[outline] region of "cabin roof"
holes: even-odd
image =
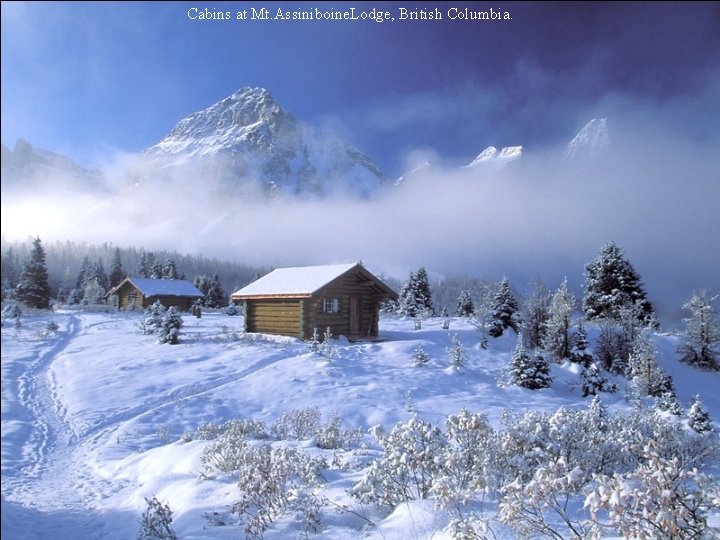
[[[146,278],[128,277],[112,290],[108,292],[108,296],[114,293],[127,282],[128,282],[137,288],[145,297],[160,296],[193,297],[200,298],[204,296],[190,281],[186,280],[156,279]]]
[[[276,269],[243,288],[235,292],[230,296],[234,299],[241,299],[271,297],[301,298],[311,296],[318,291],[333,281],[350,271],[357,268],[371,278],[389,295],[396,295],[393,291],[358,263],[348,263],[342,264],[284,268]]]

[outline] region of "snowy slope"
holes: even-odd
[[[475,158],[472,162],[464,167],[468,168],[485,167],[495,171],[500,170],[507,166],[510,162],[514,161],[522,157],[523,147],[519,146],[504,147],[499,151],[495,146],[489,146]]]
[[[18,327],[7,321],[2,330],[2,535],[11,539],[124,539],[137,537],[138,519],[146,507],[144,499],[156,496],[174,510],[173,528],[180,538],[242,538],[238,524],[219,525],[238,496],[235,477],[218,475],[202,478],[202,454],[209,441],[181,437],[206,423],[251,417],[271,424],[287,411],[317,406],[326,420],[337,412],[346,427],[367,430],[378,423],[387,429],[414,416],[436,424],[462,408],[485,413],[495,425],[506,409],[554,411],[559,407],[586,408],[589,401],[580,396],[577,372],[572,366],[552,366],[553,386],[540,392],[496,384],[516,340],[512,335],[493,340],[488,350],[479,349],[476,329],[459,319],[451,319],[450,330],[442,330],[442,319],[425,320],[421,330],[415,330],[411,320],[381,320],[382,343],[337,343],[338,356],[329,362],[296,339],[241,333],[243,318],[209,313],[198,319],[187,316],[180,345],[161,345],[138,330],[139,314],[64,313],[23,316]],[[323,495],[340,505],[347,504],[354,513],[327,506],[321,510],[322,532],[312,538],[444,538],[449,515],[426,500],[399,506],[390,514],[356,503],[345,493],[362,475],[362,468],[377,451],[377,443],[367,434],[362,440],[367,449],[341,453],[315,448],[311,441],[287,442],[288,446],[346,464],[324,471]],[[684,406],[691,394],[700,393],[713,419],[720,419],[720,373],[699,373],[674,360],[675,336],[656,335],[655,340],[663,365],[673,376]],[[456,332],[469,353],[467,367],[460,372],[448,368],[447,348]],[[291,514],[278,520],[264,535],[271,539],[294,537],[302,532]],[[630,408],[622,391],[602,398],[612,412]],[[422,369],[414,366],[411,354],[421,344],[431,359]],[[500,538],[514,538],[513,533],[495,526]],[[54,332],[46,325],[52,319],[60,328]]]
[[[607,118],[594,118],[587,123],[567,145],[565,157],[571,161],[594,159],[605,156],[610,147],[611,141]]]
[[[245,87],[222,100],[181,120],[163,140],[145,151],[151,169],[174,168],[175,175],[194,170],[189,166],[201,164],[206,172],[220,175],[226,188],[237,188],[245,184],[251,184],[275,195],[289,196],[308,195],[322,196],[330,193],[343,192],[365,197],[374,194],[387,180],[371,159],[336,136],[301,124],[278,104],[266,89]]]

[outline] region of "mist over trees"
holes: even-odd
[[[67,302],[74,293],[79,303],[84,297],[85,288],[96,278],[105,292],[128,276],[152,278],[154,266],[159,265],[159,277],[174,275],[193,280],[195,276],[215,276],[223,291],[235,291],[268,272],[272,268],[254,266],[195,255],[182,254],[172,251],[159,250],[151,252],[139,247],[121,247],[106,243],[94,245],[83,242],[64,241],[60,242],[42,243],[50,298]],[[3,299],[14,296],[25,262],[30,260],[34,249],[34,240],[10,242],[3,239],[0,248],[2,252],[2,283]]]

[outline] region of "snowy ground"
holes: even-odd
[[[108,314],[71,311],[22,317],[20,327],[9,321],[2,327],[2,535],[4,539],[125,539],[137,537],[139,517],[146,508],[145,497],[156,496],[174,510],[173,528],[180,538],[239,538],[243,531],[234,525],[212,526],[206,516],[225,512],[237,499],[237,488],[232,478],[201,479],[201,455],[208,441],[182,442],[181,435],[209,422],[252,417],[271,424],[287,411],[317,406],[326,421],[337,412],[346,426],[367,430],[378,423],[388,429],[414,415],[438,425],[446,415],[464,408],[485,414],[496,424],[504,410],[554,410],[563,405],[572,408],[587,407],[588,400],[581,397],[577,372],[571,367],[553,366],[553,387],[539,392],[496,385],[516,341],[513,334],[491,341],[489,350],[480,350],[475,329],[460,319],[453,319],[449,330],[442,330],[442,319],[425,320],[422,330],[414,330],[412,320],[382,320],[381,333],[388,341],[377,343],[338,343],[339,357],[328,362],[295,339],[242,333],[243,318],[211,313],[198,320],[187,315],[180,345],[162,345],[138,330],[139,314]],[[325,496],[373,520],[375,527],[357,515],[323,507],[321,538],[440,538],[449,518],[426,501],[400,506],[391,515],[354,503],[346,493],[361,474],[359,467],[326,472]],[[676,336],[656,335],[660,363],[673,376],[682,406],[687,407],[692,394],[699,393],[718,429],[720,416],[720,374],[698,372],[675,361]],[[456,332],[468,350],[469,362],[461,373],[450,369],[447,348]],[[266,538],[296,537],[300,530],[289,515],[273,525]],[[611,411],[628,409],[623,388],[617,394],[602,396]],[[431,358],[428,366],[414,367],[411,354],[420,343]],[[367,462],[368,457],[359,451],[342,456],[345,462]],[[332,459],[333,454],[301,441],[295,444]],[[372,455],[378,444],[368,434],[363,440]],[[60,328],[49,332],[47,322],[54,321]],[[414,412],[407,412],[408,391]]]

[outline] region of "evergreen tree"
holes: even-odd
[[[114,252],[112,262],[110,268],[109,283],[109,287],[113,288],[120,284],[127,276],[122,264],[120,251],[117,247]]]
[[[168,259],[163,269],[162,274],[162,279],[169,279],[173,280],[180,279],[180,277],[177,271],[176,264],[173,259]]]
[[[430,316],[434,313],[428,277],[424,268],[420,268],[417,272],[411,272],[408,278],[401,288],[399,295],[399,313],[403,315],[414,317],[419,316]]]
[[[152,275],[152,270],[154,259],[153,255],[146,253],[142,247],[140,250],[140,258],[137,266],[134,273],[137,277],[144,278],[150,278]]]
[[[655,352],[652,345],[646,337],[641,334],[635,341],[628,362],[628,375],[632,378],[633,384],[638,390],[641,395],[646,395],[658,397],[669,390],[673,390],[672,381],[669,377],[657,363],[655,359]]]
[[[631,305],[637,309],[637,316],[640,321],[646,324],[654,323],[654,311],[652,305],[647,299],[640,277],[632,265],[624,256],[620,248],[612,242],[603,247],[597,258],[586,265],[585,294],[583,300],[583,309],[586,320],[592,320],[603,318],[620,319],[620,309]]]
[[[474,313],[474,304],[470,295],[466,290],[462,290],[459,297],[457,302],[456,316],[471,317]]]
[[[159,261],[155,261],[152,266],[151,269],[151,273],[150,277],[153,279],[163,279],[163,266]]]
[[[542,389],[550,386],[552,380],[549,374],[550,370],[549,364],[543,355],[538,350],[532,355],[524,348],[522,337],[519,336],[516,348],[512,354],[511,359],[509,372],[511,381],[519,386],[530,389]]]
[[[179,339],[181,329],[183,325],[183,319],[181,314],[176,306],[171,306],[165,313],[163,316],[159,327],[156,331],[159,343],[177,344]]]
[[[588,350],[588,345],[587,334],[583,323],[580,321],[573,340],[573,345],[570,356],[571,361],[587,367],[593,362],[593,356]]]
[[[555,360],[560,362],[571,357],[572,343],[571,334],[572,316],[572,312],[575,306],[575,298],[569,290],[566,277],[556,292],[552,296],[550,308],[550,316],[547,324],[546,341],[546,348]]]
[[[226,306],[228,302],[228,297],[221,284],[217,272],[209,282],[205,295],[204,302],[205,307],[218,308]]]
[[[688,426],[698,433],[707,433],[713,430],[709,414],[704,407],[699,395],[696,394],[692,397],[691,404],[688,410]]]
[[[597,341],[595,350],[597,358],[603,368],[611,373],[621,375],[625,375],[628,370],[628,362],[631,350],[633,345],[633,341],[622,325],[613,320],[603,319],[600,322],[600,333]]]
[[[605,376],[600,368],[595,363],[591,363],[588,365],[583,367],[583,371],[581,372],[582,388],[582,394],[584,398],[590,395],[597,396],[598,393],[604,391],[612,391],[613,386],[609,384],[608,380]]]
[[[210,279],[205,276],[196,276],[193,281],[194,285],[203,295],[203,299],[200,300],[200,305],[206,306],[205,299],[207,298],[211,283]]]
[[[519,330],[521,319],[518,313],[518,304],[516,299],[510,288],[508,277],[503,277],[499,288],[495,295],[490,315],[490,324],[489,335],[496,338],[502,336],[506,328],[512,328],[517,335]]]
[[[523,316],[522,333],[525,339],[525,346],[531,349],[544,348],[547,329],[547,323],[549,318],[550,298],[549,293],[543,283],[538,280],[534,285],[533,290],[525,303],[523,311]]]
[[[16,288],[16,296],[19,301],[30,307],[41,309],[48,309],[50,298],[50,288],[48,274],[46,264],[45,253],[40,238],[36,237],[33,241],[33,247],[31,252],[30,259],[25,265],[19,278],[18,284]]]
[[[1,265],[2,271],[2,285],[3,295],[7,291],[13,290],[17,285],[19,280],[21,269],[18,256],[10,246],[3,257]]]
[[[82,261],[81,265],[75,284],[75,288],[82,291],[87,283],[88,274],[91,270],[92,264],[89,257],[85,256]]]
[[[718,359],[720,354],[718,350],[720,342],[720,325],[715,311],[712,304],[718,296],[710,297],[705,290],[695,293],[683,307],[690,311],[691,315],[684,320],[686,329],[678,350],[681,356],[681,361],[702,369],[720,371],[720,363]]]

